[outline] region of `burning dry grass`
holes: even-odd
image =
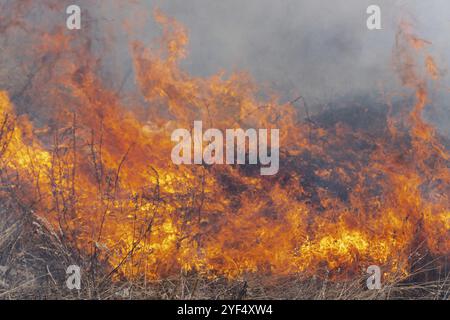
[[[3,80],[18,77],[9,68],[2,80],[10,86],[0,93],[0,168],[2,209],[2,297],[85,298],[281,298],[448,298],[448,256],[450,252],[449,195],[450,182],[448,144],[421,115],[429,104],[429,84],[439,80],[438,66],[425,50],[429,44],[414,36],[408,26],[400,26],[394,53],[396,70],[405,89],[400,103],[359,101],[366,106],[358,109],[351,106],[318,115],[302,114],[308,108],[301,97],[283,105],[275,96],[264,100],[250,77],[244,73],[206,78],[193,77],[180,68],[188,38],[182,25],[156,11],[154,17],[161,25],[163,35],[156,49],[137,41],[129,44],[137,86],[132,90],[110,89],[102,72],[102,57],[92,45],[97,34],[87,31],[75,38],[59,28],[26,38],[32,45],[28,53],[13,62],[26,73],[23,82]],[[187,127],[197,119],[217,128],[280,128],[281,162],[279,175],[261,178],[258,166],[176,166],[170,163],[170,132],[176,127]],[[64,288],[65,267],[77,263],[83,270],[83,288],[76,297]],[[365,291],[363,278],[366,266],[379,264],[384,270],[384,290]],[[25,37],[26,21],[2,28],[3,36]],[[11,59],[22,49],[19,43],[6,47],[2,54]],[[10,1],[10,15],[15,16],[20,8]],[[97,40],[107,48],[111,39]]]
[[[228,279],[220,275],[212,277],[195,271],[180,271],[179,275],[172,275],[154,279],[143,274],[130,278],[121,273],[119,265],[112,269],[109,262],[94,254],[89,255],[77,248],[71,240],[55,230],[50,223],[33,212],[30,205],[20,201],[21,187],[3,179],[2,184],[3,193],[1,211],[2,217],[0,243],[0,298],[5,299],[180,299],[448,299],[450,292],[450,275],[447,261],[438,261],[427,253],[426,245],[411,252],[408,260],[411,264],[407,266],[410,271],[406,276],[401,268],[398,273],[390,273],[381,290],[366,290],[367,273],[356,273],[349,279],[336,279],[335,270],[330,270],[325,266],[314,276],[303,274],[284,276],[273,274],[244,273],[235,279]],[[365,108],[340,108],[334,111],[328,111],[309,120],[316,125],[325,128],[333,123],[346,121],[356,127],[363,126],[369,131],[380,128],[380,124],[386,116],[379,105],[373,112]],[[83,285],[80,291],[71,292],[65,285],[67,265],[76,264],[82,266],[83,274]],[[132,251],[125,256],[125,264],[132,258]],[[371,119],[371,127],[364,124],[365,119]],[[378,119],[378,123],[374,125],[374,119]]]
[[[389,283],[384,283],[381,290],[367,290],[365,286],[367,274],[349,280],[337,281],[325,278],[296,276],[282,277],[276,276],[264,277],[253,274],[243,275],[240,279],[230,280],[222,277],[208,278],[194,272],[183,272],[179,275],[157,280],[147,279],[143,277],[134,280],[120,279],[100,283],[92,280],[92,275],[84,274],[82,290],[73,292],[68,290],[65,284],[66,276],[65,267],[73,262],[80,263],[73,248],[67,248],[53,232],[45,227],[46,223],[38,220],[29,215],[18,220],[14,217],[12,225],[2,224],[1,240],[0,281],[0,299],[109,299],[116,300],[139,299],[311,299],[355,300],[362,299],[450,299],[450,284],[449,273],[437,268],[424,266],[406,278],[402,275],[392,278]],[[98,269],[99,277],[106,277],[106,269]]]

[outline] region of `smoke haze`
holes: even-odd
[[[227,70],[242,69],[247,70],[260,81],[266,83],[288,95],[300,92],[311,99],[326,100],[341,95],[370,92],[392,78],[390,59],[398,26],[401,19],[410,19],[419,35],[433,43],[433,48],[438,54],[438,65],[446,68],[450,57],[450,48],[447,35],[450,28],[450,2],[438,0],[428,1],[402,1],[320,0],[316,1],[296,0],[273,1],[269,0],[240,0],[217,1],[194,0],[188,1],[176,0],[174,1],[147,1],[151,5],[156,5],[186,25],[190,35],[189,56],[185,64],[190,71],[202,75],[209,75],[223,69]],[[382,30],[370,31],[366,28],[366,9],[371,4],[378,4],[382,11]]]
[[[450,109],[447,102],[450,84],[447,74],[450,58],[450,45],[448,39],[450,27],[450,2],[443,0],[422,1],[362,0],[226,0],[185,0],[87,1],[77,1],[83,11],[83,25],[95,26],[95,37],[101,38],[106,33],[112,35],[112,48],[103,54],[106,78],[122,80],[132,68],[130,56],[130,42],[137,39],[149,44],[160,35],[161,30],[152,17],[153,9],[159,8],[185,25],[189,35],[188,55],[181,65],[190,73],[200,76],[209,76],[218,72],[247,71],[261,84],[274,89],[285,102],[299,95],[304,96],[311,105],[328,103],[345,96],[375,95],[384,90],[390,90],[399,85],[393,70],[391,58],[399,23],[404,19],[412,22],[416,33],[433,44],[428,49],[433,52],[442,75],[440,92],[432,95],[433,103],[441,105],[434,118],[445,131],[448,126]],[[42,30],[49,21],[55,21],[55,25],[65,25],[66,15],[59,12],[43,12],[36,3],[35,8],[26,19],[36,19]],[[369,31],[366,26],[367,15],[366,10],[371,3],[381,6],[382,30]],[[134,86],[131,75],[124,86],[130,89]],[[69,6],[74,1],[64,0],[59,2]],[[111,71],[121,76],[107,77]],[[27,41],[16,38],[17,43]],[[112,88],[121,84],[113,83]]]

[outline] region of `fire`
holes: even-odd
[[[426,65],[427,71],[429,74],[433,79],[434,80],[438,80],[439,76],[439,73],[437,65],[432,56],[427,56],[426,59],[425,63]]]
[[[145,99],[147,110],[139,105],[130,106],[97,74],[98,60],[86,41],[74,41],[61,30],[43,36],[34,53],[48,58],[58,56],[50,78],[44,76],[35,78],[40,94],[36,96],[53,109],[53,124],[39,133],[25,117],[17,117],[6,92],[0,93],[1,130],[1,170],[4,177],[24,185],[19,199],[31,204],[36,214],[46,219],[62,237],[69,240],[88,257],[94,257],[112,267],[113,271],[129,277],[142,275],[157,278],[192,270],[211,276],[219,275],[232,278],[251,272],[285,275],[292,274],[319,275],[330,272],[336,276],[352,277],[371,264],[381,265],[389,272],[409,273],[411,266],[410,257],[418,248],[436,257],[450,255],[449,155],[433,126],[423,119],[422,112],[429,104],[427,79],[439,80],[438,66],[430,55],[426,56],[423,73],[417,60],[429,44],[402,27],[397,37],[395,67],[406,89],[414,95],[415,101],[406,118],[402,110],[392,110],[387,121],[397,127],[389,127],[377,136],[341,122],[328,126],[301,122],[298,109],[292,103],[280,104],[276,96],[263,101],[258,96],[258,88],[247,73],[237,73],[227,77],[221,74],[206,78],[191,76],[180,67],[180,60],[186,56],[187,32],[181,24],[157,11],[154,18],[164,28],[159,49],[151,49],[137,40],[130,45],[139,92]],[[279,173],[273,177],[262,177],[247,166],[176,166],[170,162],[172,130],[178,127],[189,128],[196,120],[217,128],[280,128],[281,161]],[[82,57],[80,66],[73,63],[73,56]]]

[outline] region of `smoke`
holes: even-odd
[[[392,78],[390,61],[398,25],[401,19],[408,18],[413,22],[418,33],[432,42],[436,50],[441,55],[440,64],[445,66],[450,56],[450,47],[446,38],[450,25],[450,18],[444,14],[450,10],[450,3],[444,0],[418,1],[314,0],[284,0],[280,1],[262,0],[240,0],[217,1],[195,0],[186,1],[176,0],[172,1],[147,1],[156,5],[185,24],[190,32],[190,54],[184,66],[194,73],[201,75],[210,75],[222,69],[228,70],[239,69],[247,70],[259,81],[269,84],[286,95],[300,93],[310,99],[325,100],[334,99],[338,96],[359,93],[373,93],[374,89],[378,89]],[[366,26],[366,9],[371,4],[378,4],[382,11],[382,30],[369,31]]]
[[[448,94],[450,90],[450,82],[446,74],[450,58],[450,46],[448,39],[450,3],[446,0],[423,1],[419,0],[278,0],[226,0],[182,0],[88,1],[77,1],[89,18],[84,24],[94,25],[99,39],[106,33],[113,35],[112,47],[103,55],[105,77],[113,82],[111,86],[120,86],[132,67],[129,53],[130,41],[137,39],[149,43],[160,35],[160,27],[152,20],[152,10],[157,7],[186,26],[190,39],[187,58],[183,62],[183,67],[194,75],[209,76],[221,71],[230,72],[237,70],[248,71],[260,84],[268,86],[278,92],[282,100],[288,101],[301,94],[310,104],[329,103],[342,96],[374,95],[383,90],[390,90],[398,86],[391,62],[396,33],[401,19],[407,19],[412,22],[419,36],[432,42],[430,48],[436,56],[443,75],[440,92],[432,96],[436,104],[442,105],[434,117],[444,129],[448,127],[449,120]],[[366,8],[372,4],[380,5],[382,14],[382,30],[369,31],[366,26]],[[37,19],[40,25],[45,21],[53,21],[57,24],[64,24],[65,15],[58,12],[45,13],[38,9],[26,19]],[[129,89],[133,88],[132,75],[124,85]],[[73,1],[65,0],[59,3],[73,4]],[[116,76],[108,76],[112,71]]]
[[[209,76],[221,71],[230,72],[237,70],[246,70],[260,83],[275,90],[283,101],[288,101],[302,94],[310,104],[329,104],[341,97],[378,96],[380,92],[399,90],[400,86],[392,65],[392,57],[396,34],[401,21],[410,21],[417,35],[431,42],[429,47],[441,69],[440,90],[432,94],[434,109],[425,116],[436,123],[448,135],[450,107],[448,103],[450,84],[447,74],[450,58],[450,44],[448,40],[450,2],[446,0],[423,1],[419,0],[280,0],[234,0],[220,1],[198,0],[143,0],[139,2],[150,10],[158,7],[185,25],[189,33],[190,40],[187,57],[182,66],[194,75]],[[366,26],[367,15],[366,10],[370,4],[380,5],[382,15],[382,30],[369,31]],[[158,33],[158,26],[150,23],[145,28],[138,31],[143,38],[150,39]]]
[[[268,1],[226,1],[218,5],[217,1],[207,1],[195,0],[190,2],[174,1],[164,5],[161,1],[161,7],[187,25],[191,35],[190,57],[186,64],[193,72],[205,75],[213,73],[222,68],[227,70],[234,69],[247,70],[260,81],[267,83],[285,95],[300,93],[309,99],[314,98],[326,99],[372,87],[386,67],[393,40],[389,35],[390,27],[385,17],[384,30],[370,33],[366,27],[366,12],[367,4],[363,1]],[[392,16],[391,10],[382,9],[385,16]]]

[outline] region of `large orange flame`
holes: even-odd
[[[415,102],[406,118],[403,111],[392,110],[387,128],[378,130],[379,134],[354,128],[344,122],[324,126],[316,123],[300,121],[299,109],[292,103],[280,104],[275,96],[264,101],[258,98],[258,88],[246,73],[236,73],[226,78],[222,73],[208,78],[193,77],[180,68],[179,61],[186,56],[187,33],[182,25],[157,11],[154,16],[164,29],[160,49],[150,49],[140,41],[131,44],[136,80],[147,107],[131,106],[119,94],[108,88],[97,73],[98,63],[88,41],[75,41],[62,31],[44,35],[34,54],[45,57],[58,57],[51,71],[35,78],[39,93],[36,98],[52,108],[56,124],[38,134],[26,117],[16,117],[6,92],[0,94],[2,133],[1,167],[3,175],[24,186],[16,194],[40,216],[46,218],[59,232],[87,255],[104,261],[117,271],[131,277],[143,274],[155,278],[190,270],[212,275],[235,277],[247,272],[308,275],[329,272],[344,276],[351,276],[371,264],[383,265],[387,272],[409,273],[413,253],[419,248],[435,256],[448,256],[450,252],[450,182],[448,150],[441,142],[433,126],[423,120],[422,113],[429,103],[427,93],[428,79],[439,80],[438,64],[425,51],[429,43],[416,37],[404,24],[399,30],[395,55],[396,68],[407,91],[415,93]],[[280,128],[282,155],[280,174],[273,177],[262,177],[249,166],[175,166],[170,161],[170,134],[174,128],[191,126],[195,119],[215,128]],[[424,69],[417,61],[425,54]],[[80,56],[81,66],[73,62],[76,55]]]

